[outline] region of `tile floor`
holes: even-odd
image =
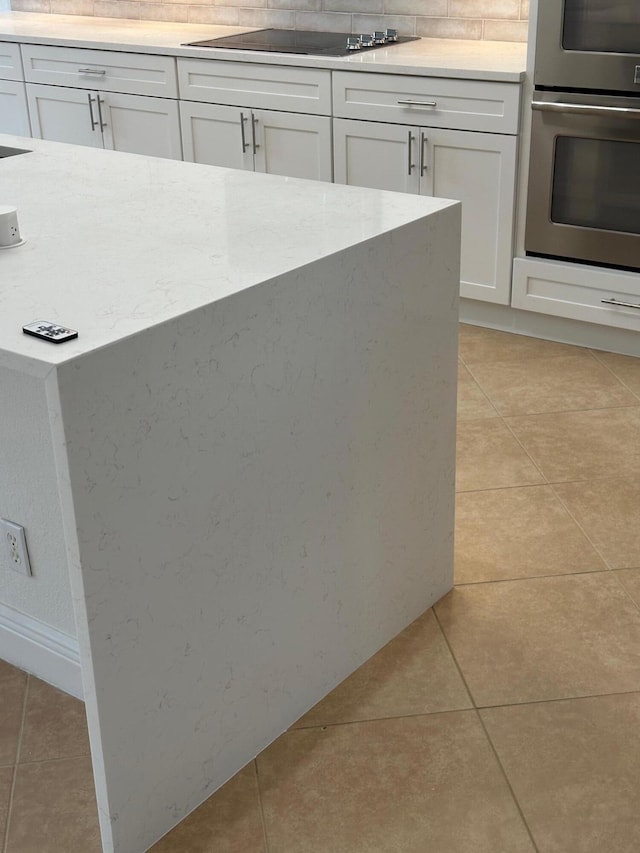
[[[461,330],[456,557],[456,589],[382,650],[158,844],[152,853],[571,853],[638,853],[640,842],[640,360],[464,326]],[[100,849],[82,704],[0,662],[0,846],[4,853],[97,853]]]

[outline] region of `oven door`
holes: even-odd
[[[526,253],[640,270],[640,99],[557,93],[536,92],[534,96],[525,246]]]
[[[540,86],[640,93],[640,0],[539,0],[534,82],[536,86]]]

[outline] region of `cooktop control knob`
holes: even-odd
[[[384,31],[374,31],[373,36],[373,40],[375,44],[383,44],[387,41]]]
[[[369,47],[373,46],[374,42],[373,36],[370,34],[364,34],[360,36],[360,42],[362,47]]]
[[[355,50],[359,50],[362,45],[360,37],[356,36],[348,36],[346,42],[346,48],[350,51]]]
[[[396,29],[392,29],[388,28],[385,32],[385,37],[387,42],[398,42],[398,33]]]

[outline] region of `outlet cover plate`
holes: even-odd
[[[24,527],[5,519],[0,518],[0,535],[3,549],[10,567],[16,572],[30,577],[32,574],[27,547]]]

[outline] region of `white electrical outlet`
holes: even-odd
[[[8,520],[0,518],[0,537],[11,568],[17,572],[28,576],[32,575],[26,542],[25,531],[23,527]]]

